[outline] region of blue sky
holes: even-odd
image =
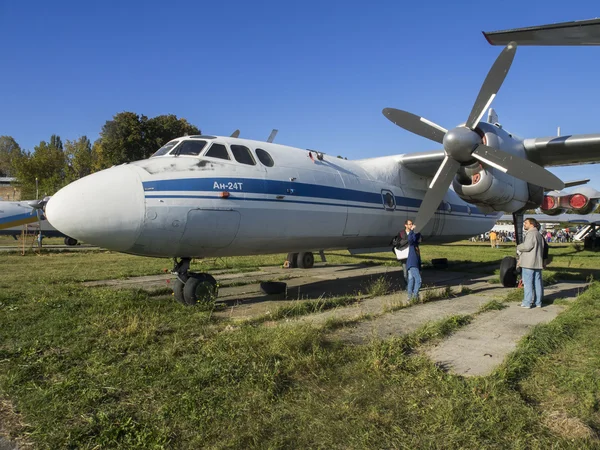
[[[470,2],[337,1],[266,2],[132,1],[43,1],[15,2],[0,0],[0,135],[12,135],[23,148],[30,149],[54,133],[66,140],[85,135],[95,141],[104,122],[123,110],[151,116],[172,113],[189,120],[207,134],[228,135],[238,127],[242,137],[265,140],[273,127],[280,129],[275,142],[319,150],[351,159],[437,149],[439,145],[394,126],[380,112],[385,106],[405,109],[449,128],[465,121],[485,76],[502,48],[490,46],[480,32],[597,17],[597,2],[532,1]],[[493,105],[505,129],[524,137],[551,136],[560,125],[563,134],[600,133],[598,73],[600,69],[600,47],[519,48],[511,70]],[[591,177],[594,187],[600,190],[599,166],[551,169],[565,180]]]

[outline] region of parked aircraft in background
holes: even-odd
[[[0,201],[0,231],[11,228],[36,222],[38,221],[38,217],[34,208],[26,202],[14,201]]]
[[[77,245],[77,240],[66,235],[57,230],[47,221],[42,210],[38,206],[44,206],[38,201],[35,200],[31,201],[0,201],[0,235],[8,235],[16,238],[22,235],[24,225],[28,232],[38,234],[41,228],[43,237],[64,237],[66,245]]]
[[[60,190],[46,205],[46,216],[57,229],[80,240],[117,251],[148,256],[175,258],[173,272],[178,275],[174,288],[175,298],[185,304],[195,304],[199,299],[216,295],[216,281],[209,274],[189,272],[190,258],[292,252],[288,258],[305,268],[311,267],[314,260],[312,252],[321,249],[349,249],[354,252],[385,248],[410,217],[429,242],[445,242],[463,239],[488,231],[504,211],[514,213],[541,206],[544,190],[562,190],[565,184],[543,166],[600,162],[600,135],[520,139],[503,129],[499,124],[482,122],[482,118],[501,86],[514,58],[517,45],[509,44],[497,59],[484,82],[466,123],[449,130],[408,112],[389,108],[383,110],[384,115],[396,125],[437,142],[444,147],[440,151],[394,155],[355,161],[342,160],[314,151],[232,137],[190,136],[173,140],[160,149],[149,159],[115,167],[85,177]]]

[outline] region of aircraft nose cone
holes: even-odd
[[[72,183],[58,191],[47,203],[45,213],[49,222],[63,234],[90,244],[117,251],[127,251],[132,247],[141,231],[145,212],[145,199],[141,180],[133,168],[125,165],[107,169],[85,177]]]

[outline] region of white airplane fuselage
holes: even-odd
[[[401,155],[355,161],[348,161],[326,155],[320,160],[316,152],[269,143],[226,137],[201,137],[208,142],[199,155],[158,156],[104,170],[81,179],[65,187],[52,197],[46,208],[47,219],[61,232],[82,241],[117,251],[156,257],[214,257],[334,249],[373,249],[386,247],[408,218],[414,219],[427,187],[427,180],[404,168],[399,161]],[[463,239],[490,230],[500,214],[485,214],[462,200],[450,189],[435,216],[422,231],[426,241],[445,242]],[[249,148],[255,161],[254,165],[239,163],[232,155],[230,144]],[[205,156],[214,143],[226,145],[230,160]],[[272,167],[262,164],[256,153],[257,148],[268,152],[274,162]]]

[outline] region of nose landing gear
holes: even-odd
[[[190,272],[189,269],[191,258],[182,258],[179,262],[174,257],[174,267],[172,273],[177,276],[173,286],[174,295],[176,300],[184,305],[191,306],[201,302],[212,302],[218,297],[218,286],[216,280],[210,274]]]

